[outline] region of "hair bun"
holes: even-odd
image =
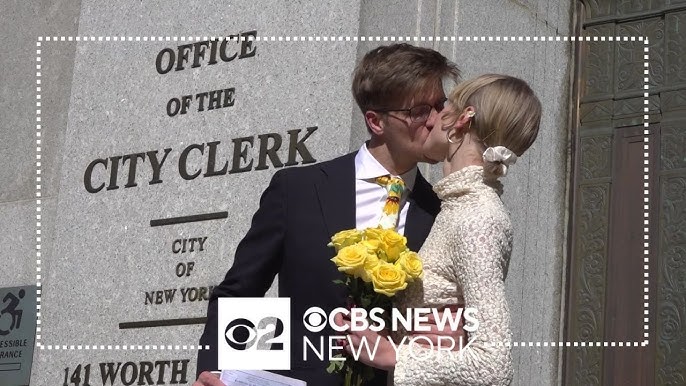
[[[507,148],[503,146],[496,146],[494,147],[489,147],[484,151],[483,156],[483,160],[486,162],[499,163],[500,169],[498,175],[505,176],[507,172],[508,167],[516,163],[517,155],[513,152]]]

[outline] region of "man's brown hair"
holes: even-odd
[[[457,84],[460,76],[460,71],[457,66],[437,51],[404,43],[375,48],[367,53],[356,67],[353,78],[352,91],[354,97],[363,114],[369,110],[389,108],[402,108],[402,104],[416,95],[429,91],[437,86],[441,86],[444,79],[448,78]]]

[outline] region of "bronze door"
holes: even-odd
[[[648,74],[644,75],[644,43],[640,41],[595,41],[579,43],[576,48],[574,136],[574,166],[570,212],[570,244],[565,331],[566,340],[578,344],[565,349],[563,383],[567,385],[686,385],[686,203],[686,22],[686,0],[607,1],[579,2],[577,15],[578,35],[603,37],[642,36],[648,38],[649,60]],[[649,134],[644,133],[644,106],[648,107]],[[644,76],[648,77],[648,104],[644,105]]]

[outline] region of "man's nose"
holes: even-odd
[[[435,124],[439,118],[440,113],[434,108],[432,108],[428,118],[427,119],[426,124],[427,128],[433,128]]]

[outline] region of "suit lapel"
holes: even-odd
[[[430,231],[436,216],[440,209],[440,201],[430,185],[418,171],[415,186],[408,199],[410,205],[406,221],[405,232],[408,248],[413,251],[418,252],[424,242]]]
[[[321,165],[322,175],[316,185],[317,194],[325,225],[329,236],[333,236],[335,233],[345,229],[352,229],[356,227],[356,206],[355,183],[355,172],[354,159],[356,152],[344,156]]]

